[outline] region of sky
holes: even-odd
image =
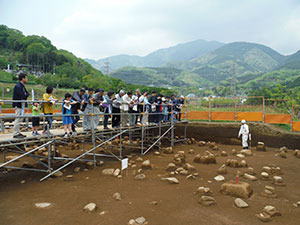
[[[199,39],[224,42],[244,41],[264,44],[285,55],[293,53],[300,49],[300,0],[0,0],[0,23],[19,30],[26,35],[34,34],[47,37],[56,47],[70,51],[82,58],[98,59],[120,54],[127,54],[144,56],[157,49],[170,47],[174,45]]]

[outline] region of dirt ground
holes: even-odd
[[[286,186],[274,186],[271,180],[267,181],[259,179],[255,181],[248,181],[241,177],[239,180],[249,182],[254,192],[252,196],[245,200],[250,206],[244,209],[237,208],[234,204],[234,198],[220,193],[220,185],[224,182],[216,182],[213,178],[217,175],[216,171],[228,158],[239,159],[231,154],[232,149],[240,150],[239,146],[217,144],[220,150],[211,152],[219,154],[223,150],[227,151],[228,157],[217,156],[217,164],[206,165],[192,162],[195,155],[210,150],[208,146],[200,147],[196,144],[190,145],[177,144],[174,148],[175,153],[180,150],[185,152],[187,162],[195,166],[199,175],[195,180],[187,180],[186,176],[176,175],[180,184],[169,184],[160,180],[160,176],[165,175],[166,166],[173,160],[174,154],[166,154],[156,155],[152,152],[142,157],[144,160],[149,159],[153,165],[153,170],[143,170],[146,176],[145,180],[138,181],[134,179],[142,162],[136,162],[136,167],[130,167],[127,172],[123,172],[122,178],[101,175],[103,168],[120,168],[120,162],[113,160],[105,161],[104,165],[89,170],[84,173],[83,168],[87,168],[87,164],[79,163],[66,168],[63,177],[52,178],[42,182],[38,180],[45,174],[32,172],[14,171],[0,175],[0,225],[126,225],[130,219],[144,216],[150,225],[254,225],[263,223],[254,216],[267,205],[275,206],[283,215],[275,218],[268,224],[300,225],[300,208],[295,208],[292,204],[300,201],[300,181],[299,177],[300,165],[300,160],[294,156],[291,149],[287,154],[287,158],[281,158],[275,155],[276,148],[268,148],[266,152],[256,152],[253,148],[254,156],[245,157],[248,164],[256,170],[258,178],[263,166],[270,165],[280,166],[283,173],[283,178]],[[206,207],[198,203],[198,198],[194,193],[199,186],[210,187],[217,202],[215,206]],[[260,195],[266,185],[270,185],[276,188],[277,198],[267,198]],[[83,211],[83,207],[91,201],[97,204],[97,212],[89,213]],[[228,174],[224,175],[227,181],[235,178],[237,168],[228,168]],[[34,206],[39,202],[49,202],[53,205],[46,209],[39,209]],[[115,192],[120,192],[122,201],[117,201],[112,197]],[[74,174],[74,181],[64,181],[64,177],[69,174]],[[81,171],[77,173],[72,172],[76,166],[81,166]],[[135,160],[139,155],[134,152],[130,160]],[[189,149],[194,149],[196,154],[188,154]],[[157,205],[151,204],[152,201],[157,201]],[[22,179],[27,182],[21,184]],[[104,211],[104,215],[99,214]]]

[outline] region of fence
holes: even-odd
[[[262,96],[250,96],[245,97],[221,98],[213,98],[209,97],[201,98],[190,98],[186,99],[186,104],[189,109],[187,120],[221,121],[240,121],[244,119],[251,122],[260,122],[274,124],[285,124],[290,125],[291,131],[300,131],[300,105],[294,105],[294,100],[280,99],[266,99]]]

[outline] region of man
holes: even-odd
[[[24,114],[24,110],[27,105],[27,103],[15,102],[14,101],[12,105],[15,109],[15,115],[17,116],[15,119],[13,131],[13,137],[16,138],[23,138],[27,136],[20,133],[20,125],[23,121],[23,118],[19,118],[19,116],[23,116]],[[27,74],[23,73],[20,73],[19,76],[19,81],[15,86],[13,92],[13,100],[27,100],[29,94],[25,87],[25,85],[27,82]]]
[[[250,141],[251,141],[251,134],[250,134],[248,125],[247,125],[245,120],[242,120],[241,122],[242,124],[239,131],[238,137],[239,139],[242,134],[242,143],[243,149],[248,149],[248,136]]]
[[[151,105],[151,110],[149,116],[149,123],[152,124],[156,122],[157,121],[156,108],[157,100],[157,96],[156,91],[152,91],[152,94],[150,98],[149,97],[149,102]]]
[[[81,109],[81,105],[83,98],[84,95],[86,91],[83,88],[79,90],[81,91],[74,92],[72,98],[73,100],[77,102],[77,103],[72,105],[72,114],[79,114],[78,111],[79,110]],[[74,135],[76,135],[76,131],[75,127],[76,123],[80,120],[80,117],[78,116],[73,116],[72,119],[73,120],[72,127],[72,131]]]
[[[142,95],[139,97],[138,102],[139,106],[138,104],[139,109],[139,113],[140,113],[144,113],[146,111],[144,103],[144,99],[147,94],[147,93],[145,90]],[[142,120],[143,116],[142,114],[140,116],[140,122],[142,125]]]
[[[113,103],[112,114],[113,112],[112,119],[112,127],[114,128],[118,128],[120,125],[120,117],[121,119],[120,112],[120,108],[122,104],[122,97],[124,96],[125,92],[124,90],[120,90],[118,94],[115,95],[115,100],[114,98]]]
[[[181,113],[182,109],[182,108],[184,104],[184,97],[182,94],[178,100],[179,105],[178,108],[178,121],[182,121],[181,120],[182,111]]]
[[[132,96],[132,92],[130,91],[128,91],[127,94],[125,94],[122,98],[122,104],[120,110],[121,108],[121,122],[123,127],[126,127],[127,126],[127,122],[129,122],[129,107],[131,103],[132,105],[132,99],[131,101]],[[135,122],[133,121],[132,121],[133,123]]]
[[[94,112],[96,115],[94,117],[94,128],[97,129],[100,119],[100,104],[101,106],[104,100],[104,89],[96,89],[94,99],[95,97],[95,100],[93,104],[94,108]]]
[[[138,119],[140,116],[141,115],[137,115],[142,112],[143,106],[139,104],[139,98],[141,97],[141,93],[139,89],[136,89],[136,91],[135,96],[134,94],[132,98],[133,100],[135,105],[133,106],[133,110],[135,114],[136,112],[135,119],[135,124],[137,124],[138,120]],[[141,119],[140,120],[141,122]]]
[[[84,114],[87,114],[94,113],[93,108],[94,96],[93,98],[94,90],[93,88],[88,88],[88,93],[83,96],[83,98],[82,102],[84,105]],[[92,129],[94,124],[93,121],[94,118],[92,116],[88,115],[84,115],[83,118],[83,130],[85,131],[89,131]]]

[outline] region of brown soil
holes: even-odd
[[[73,174],[75,181],[64,181],[62,177],[50,179],[43,182],[38,181],[44,174],[31,172],[15,171],[0,175],[0,225],[7,225],[82,225],[126,225],[130,219],[142,216],[146,218],[150,225],[194,225],[198,224],[217,225],[248,225],[263,224],[254,216],[267,205],[275,206],[283,215],[274,219],[270,224],[300,225],[300,208],[294,208],[291,204],[300,201],[300,182],[298,172],[300,168],[300,161],[289,151],[286,159],[275,156],[275,148],[268,148],[267,152],[254,152],[255,156],[246,157],[247,163],[259,173],[262,167],[269,164],[280,166],[284,174],[282,176],[287,186],[275,186],[278,198],[265,198],[260,195],[266,185],[273,185],[271,181],[258,180],[254,181],[247,181],[242,178],[239,179],[250,183],[254,193],[247,201],[249,208],[239,209],[234,206],[234,197],[224,195],[219,192],[221,183],[214,181],[217,169],[229,158],[237,158],[230,153],[233,148],[240,150],[238,146],[218,144],[220,151],[224,150],[228,152],[228,157],[217,156],[217,164],[207,165],[199,164],[192,162],[196,153],[204,154],[205,150],[210,150],[207,146],[201,147],[194,145],[176,145],[175,152],[182,150],[186,151],[187,162],[195,166],[200,175],[194,180],[188,180],[183,176],[177,175],[180,184],[169,184],[161,181],[159,176],[165,174],[165,169],[168,163],[172,161],[174,154],[157,156],[151,152],[142,159],[149,159],[154,166],[152,170],[144,171],[147,178],[142,181],[136,181],[134,177],[142,162],[138,162],[136,168],[129,168],[128,173],[124,172],[122,179],[100,175],[103,168],[120,168],[119,162],[112,160],[105,162],[104,166],[91,169],[87,172],[72,173],[75,166],[79,166],[83,169],[87,165],[80,163],[66,168],[64,175]],[[199,186],[210,187],[217,202],[215,206],[206,207],[199,204],[194,193]],[[97,212],[91,213],[82,212],[83,207],[90,202],[96,203],[98,207]],[[34,204],[38,202],[51,202],[53,206],[47,209],[37,209]],[[234,179],[237,169],[228,168],[228,174],[223,176],[228,180]],[[121,201],[114,200],[112,196],[115,192],[119,192],[122,197]],[[187,154],[189,149],[195,149],[195,154]],[[158,201],[157,205],[150,204],[151,201]],[[99,213],[103,211],[108,211],[103,216]],[[26,184],[21,184],[21,180],[26,180]],[[130,159],[134,159],[139,156],[137,154]],[[209,179],[213,183],[208,183]]]

